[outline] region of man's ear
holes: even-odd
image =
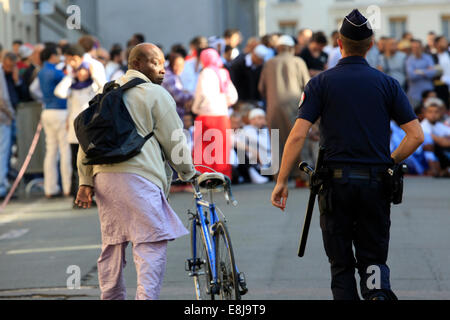
[[[339,47],[342,51],[343,46],[342,48],[342,41],[339,37],[337,40],[337,42]]]
[[[344,56],[344,53],[342,41],[339,37],[337,40],[338,45],[340,49],[341,55]]]
[[[140,68],[140,64],[138,59],[135,59],[131,61],[131,65],[132,69],[137,70],[141,69]]]
[[[373,37],[370,45],[368,50],[369,52],[371,48],[372,50],[373,45],[374,47],[375,41]]]

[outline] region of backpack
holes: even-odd
[[[106,84],[102,93],[95,96],[89,103],[89,107],[78,116],[74,121],[75,132],[81,148],[87,154],[83,164],[88,165],[111,164],[123,162],[139,154],[145,142],[153,136],[153,132],[144,137],[140,136],[123,100],[123,95],[125,91],[145,82],[144,80],[136,78],[121,86],[113,81]]]

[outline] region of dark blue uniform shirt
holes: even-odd
[[[390,120],[394,119],[400,126],[417,118],[407,98],[398,81],[371,67],[363,57],[353,56],[341,59],[337,66],[322,73],[311,79],[305,89],[299,110],[298,117],[314,123],[321,117],[320,127],[321,137],[321,145],[326,148],[324,161],[329,163],[339,162],[365,164],[392,164],[390,149]]]

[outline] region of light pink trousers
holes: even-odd
[[[137,283],[136,300],[158,300],[166,268],[167,241],[161,241],[159,242],[133,244],[133,256],[137,274]],[[126,267],[125,251],[129,243],[127,242],[116,245],[103,245],[101,254],[97,262],[99,282],[102,300],[126,300],[126,288],[122,270]]]

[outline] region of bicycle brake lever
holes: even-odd
[[[230,204],[230,200],[231,198],[231,203],[235,208],[238,204],[238,203],[234,198],[231,189],[231,179],[230,181],[228,177],[227,182],[224,186],[225,198],[227,202],[227,204]]]
[[[225,199],[227,202],[228,205],[230,203],[230,199],[228,193],[226,189],[226,186],[224,189],[224,195]]]

